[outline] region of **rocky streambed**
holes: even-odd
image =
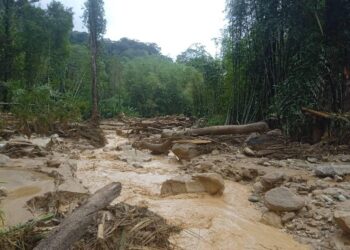
[[[123,203],[139,208],[144,208],[164,218],[169,225],[173,225],[182,230],[170,235],[171,248],[194,249],[349,249],[348,235],[350,187],[348,181],[346,155],[331,155],[325,159],[279,159],[247,156],[244,152],[245,148],[239,145],[213,146],[208,153],[208,146],[203,154],[196,154],[188,159],[180,161],[178,157],[172,153],[153,156],[148,150],[141,150],[131,147],[135,142],[142,139],[139,135],[131,135],[128,130],[129,124],[119,120],[104,121],[101,126],[107,139],[107,145],[97,149],[83,139],[61,138],[55,135],[49,138],[33,138],[28,141],[35,146],[25,146],[25,153],[18,149],[19,140],[28,142],[25,138],[11,137],[10,143],[14,144],[8,155],[14,158],[7,158],[5,150],[0,156],[0,182],[2,199],[0,205],[4,213],[5,225],[12,226],[34,218],[40,213],[51,211],[53,206],[61,215],[68,214],[83,202],[84,195],[91,193],[113,181],[122,182],[122,194],[113,204]],[[10,141],[2,141],[1,145],[7,145]]]

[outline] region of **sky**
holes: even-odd
[[[105,4],[105,11],[107,22],[107,29],[105,37],[115,41],[125,37],[145,42],[153,42],[158,44],[161,48],[163,54],[170,56],[174,58],[194,43],[200,43],[206,46],[207,51],[214,56],[219,51],[213,38],[220,38],[222,30],[225,24],[225,0],[104,0]],[[80,31],[85,30],[81,18],[83,12],[82,7],[85,0],[58,0],[66,6],[72,8],[74,13],[74,29]],[[40,6],[45,7],[50,0],[41,0]]]

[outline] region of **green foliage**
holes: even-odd
[[[79,121],[80,117],[80,105],[77,101],[67,94],[62,94],[57,91],[53,91],[48,85],[44,85],[31,89],[33,90],[27,90],[18,88],[13,91],[12,96],[13,101],[18,104],[11,110],[20,120],[23,126],[25,126],[36,132],[42,133],[46,133],[52,130],[54,125],[57,123],[64,124],[75,121]]]
[[[289,133],[295,135],[301,135],[311,123],[301,115],[301,107],[305,106],[311,108],[336,112],[340,111],[342,107],[343,89],[343,68],[350,63],[349,54],[349,28],[350,21],[349,17],[350,5],[349,0],[325,1],[315,0],[303,2],[289,0],[285,1],[261,0],[255,1],[227,0],[227,17],[229,24],[223,43],[224,66],[226,71],[225,84],[230,93],[229,98],[230,102],[229,123],[240,123],[267,118],[272,115],[277,117]]]

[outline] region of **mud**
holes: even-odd
[[[82,180],[84,185],[92,192],[98,189],[110,181],[120,181],[123,186],[122,194],[115,202],[125,202],[129,204],[148,207],[152,211],[167,219],[171,223],[179,226],[184,229],[180,234],[171,238],[174,244],[184,249],[242,249],[308,249],[308,247],[300,244],[290,236],[277,229],[265,225],[259,222],[261,215],[249,202],[250,188],[232,181],[225,181],[226,186],[223,197],[212,197],[207,194],[185,194],[169,197],[161,197],[160,192],[161,184],[168,179],[184,173],[181,169],[183,165],[176,161],[174,156],[159,156],[155,157],[147,153],[131,149],[128,140],[116,135],[114,130],[106,131],[108,143],[105,150],[95,150],[82,152],[78,165],[77,177]],[[135,163],[144,167],[140,169],[131,166]],[[122,147],[120,151],[112,150],[117,147]],[[123,160],[114,160],[119,158]]]
[[[182,118],[174,121],[169,125],[165,119],[148,121],[136,120],[132,122],[121,120],[111,120],[103,122],[101,126],[107,141],[104,147],[94,148],[89,140],[82,138],[36,138],[30,142],[46,149],[51,153],[45,157],[11,159],[5,168],[0,168],[0,183],[3,179],[7,182],[0,185],[6,187],[10,193],[0,203],[1,208],[5,213],[6,226],[11,226],[46,212],[58,212],[63,216],[71,211],[83,201],[87,192],[92,193],[113,181],[121,182],[123,186],[121,196],[114,201],[113,206],[122,202],[138,208],[147,208],[152,212],[164,218],[166,222],[182,229],[180,233],[171,235],[171,244],[181,249],[307,249],[329,249],[346,250],[350,246],[333,220],[332,214],[341,199],[350,199],[350,188],[346,181],[347,177],[336,176],[332,179],[320,179],[313,173],[320,161],[344,164],[348,156],[319,155],[314,159],[305,160],[304,155],[298,159],[291,159],[280,155],[289,156],[294,149],[289,148],[287,152],[277,152],[278,157],[264,158],[248,157],[244,155],[242,144],[247,137],[231,136],[199,139],[214,142],[210,145],[212,152],[186,161],[179,161],[171,151],[168,155],[153,155],[147,150],[134,149],[132,145],[145,138],[158,140],[164,128],[176,130],[191,126],[191,121]],[[307,206],[293,215],[275,214],[283,223],[277,228],[262,222],[267,209],[263,202],[264,188],[260,181],[264,174],[283,172],[285,179],[277,184],[288,188],[308,201]],[[188,193],[165,196],[161,195],[162,184],[168,180],[180,176],[194,176],[200,173],[215,173],[221,175],[224,179],[225,188],[223,194],[214,196],[204,192],[198,193]],[[58,168],[52,169],[47,166],[48,160],[61,162]],[[180,127],[174,128],[177,123]]]

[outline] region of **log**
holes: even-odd
[[[254,123],[243,125],[234,125],[216,126],[208,127],[204,128],[192,129],[182,132],[178,132],[170,135],[171,136],[195,136],[214,135],[218,135],[239,134],[246,134],[256,132],[264,132],[268,130],[269,128],[266,122],[256,122],[258,123]],[[162,137],[168,137],[169,135],[164,133],[163,132]]]
[[[86,203],[77,209],[70,215],[55,229],[50,232],[47,238],[43,239],[34,250],[64,250],[69,249],[76,241],[80,240],[88,228],[88,226],[92,224],[96,216],[98,211],[104,208],[110,204],[113,200],[119,196],[122,188],[121,184],[115,182],[108,185],[97,191],[94,195],[90,197]]]

